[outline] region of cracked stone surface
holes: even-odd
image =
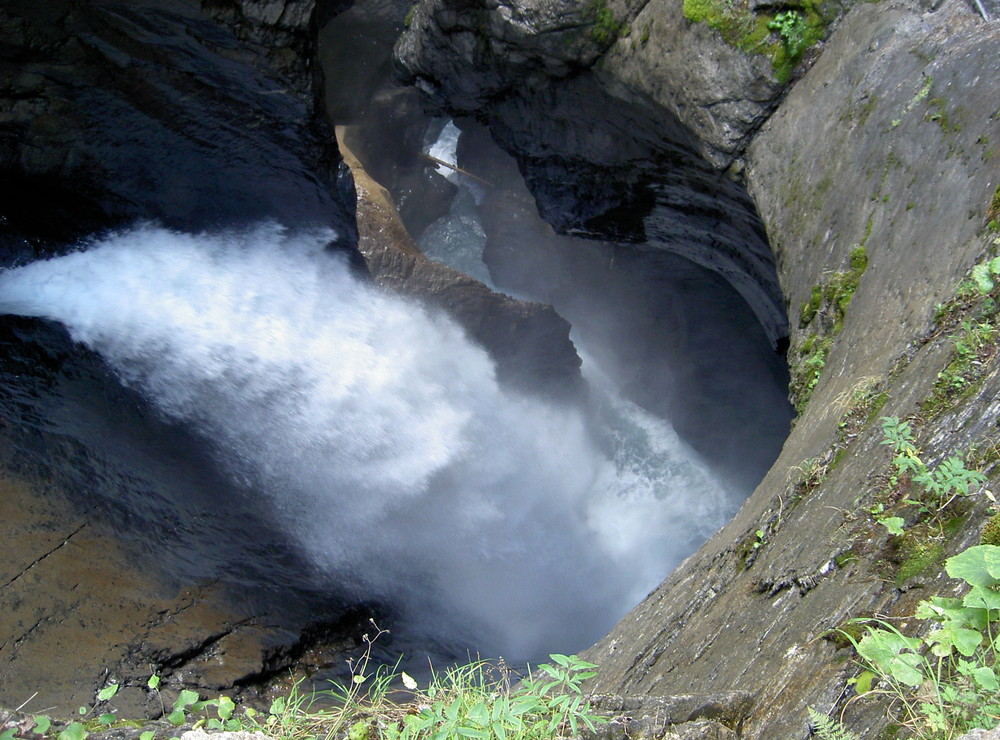
[[[184,684],[218,687],[231,686],[234,679],[262,672],[266,631],[252,622],[252,616],[234,614],[210,585],[176,594],[176,587],[161,581],[153,570],[135,567],[141,561],[98,523],[86,520],[54,489],[7,476],[0,478],[0,536],[5,544],[0,576],[0,703],[15,707],[34,695],[27,709],[53,707],[53,713],[69,715],[78,706],[92,704],[97,691],[110,681],[144,683],[152,666],[169,667],[171,653]],[[115,701],[120,710],[142,716],[148,710],[145,691],[124,691]],[[194,649],[176,656],[186,646]]]

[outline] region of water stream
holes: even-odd
[[[195,441],[161,448],[177,460],[141,465],[151,476],[177,477],[170,486],[205,488],[189,521],[182,514],[172,528],[153,527],[161,513],[143,487],[130,493],[137,522],[130,535],[172,547],[191,563],[224,562],[213,576],[262,584],[278,570],[282,585],[334,592],[346,599],[387,604],[395,610],[398,628],[418,639],[456,644],[518,660],[580,649],[596,639],[734,511],[742,496],[727,489],[665,421],[626,401],[592,364],[584,366],[593,394],[587,405],[571,406],[513,392],[497,383],[492,362],[449,318],[355,279],[341,257],[326,250],[331,232],[293,232],[269,223],[251,229],[211,234],[181,234],[149,224],[100,238],[67,255],[0,272],[0,313],[41,318],[65,326],[72,341],[98,354],[125,392],[150,405],[151,423]],[[116,452],[123,476],[139,454],[133,440],[147,433],[125,421]],[[72,409],[62,409],[62,432],[90,445],[102,430],[71,423]],[[284,538],[294,545],[282,556],[269,543]],[[43,407],[48,391],[43,391],[23,403]],[[18,375],[3,378],[13,398]]]

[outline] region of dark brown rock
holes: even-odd
[[[70,716],[78,706],[93,706],[98,690],[116,682],[131,690],[122,690],[111,705],[137,718],[160,710],[144,686],[151,672],[170,673],[163,690],[188,685],[230,689],[236,681],[262,673],[270,645],[279,633],[261,628],[259,617],[233,610],[221,592],[208,585],[187,589],[179,593],[154,570],[135,568],[142,560],[93,517],[79,511],[55,489],[8,477],[0,481],[0,535],[6,543],[0,581],[0,702],[11,707],[27,703],[26,711],[47,711],[55,715]],[[238,634],[240,660],[233,661],[232,638]],[[220,643],[230,651],[206,653],[206,647]]]
[[[4,193],[0,231],[10,259],[36,251],[64,247],[66,242],[93,231],[137,219],[153,219],[185,231],[241,224],[270,218],[291,226],[324,224],[337,230],[344,246],[353,243],[353,205],[336,191],[337,148],[313,120],[311,100],[289,89],[282,72],[190,2],[57,1],[0,5],[0,192]]]

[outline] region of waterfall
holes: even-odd
[[[63,324],[73,339],[101,355],[123,384],[141,392],[165,419],[183,425],[203,439],[218,467],[304,551],[326,583],[358,598],[393,604],[408,627],[433,639],[459,638],[480,652],[524,660],[552,651],[577,651],[597,638],[733,513],[738,502],[679,439],[668,423],[623,400],[598,377],[590,377],[594,399],[586,408],[519,394],[498,384],[492,362],[448,317],[354,278],[341,257],[324,249],[334,235],[323,231],[295,232],[267,223],[248,230],[188,235],[146,224],[97,239],[68,254],[0,272],[0,312],[43,318]],[[239,523],[219,514],[220,545],[241,535]]]

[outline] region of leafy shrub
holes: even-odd
[[[916,504],[930,504],[936,507],[935,513],[945,507],[956,497],[965,496],[986,482],[986,478],[981,472],[967,468],[962,458],[954,455],[941,462],[933,470],[929,469],[912,440],[912,431],[908,423],[896,417],[881,417],[884,438],[881,444],[892,446],[894,452],[893,463],[896,473],[895,480],[904,475],[909,476],[909,480],[924,490],[917,501],[907,501]]]
[[[769,29],[777,31],[782,40],[789,58],[796,61],[802,54],[810,43],[807,39],[809,29],[803,14],[797,11],[788,11],[779,13],[767,24]]]
[[[975,728],[992,729],[1000,720],[1000,666],[997,661],[1000,644],[1000,547],[979,544],[945,561],[947,575],[963,580],[971,589],[963,598],[934,597],[919,603],[915,617],[937,623],[924,637],[908,637],[886,621],[876,621],[859,641],[847,634],[867,669],[856,681],[860,694],[877,678],[878,684],[874,691],[892,696],[902,711],[902,720],[918,738],[951,738]]]

